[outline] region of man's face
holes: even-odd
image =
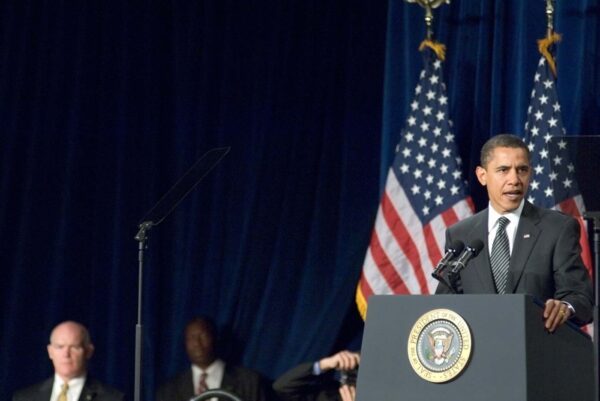
[[[50,343],[47,347],[49,356],[54,366],[55,371],[63,380],[67,381],[73,378],[81,376],[86,372],[87,360],[92,356],[94,348],[92,344],[84,344],[84,333],[82,328],[78,325],[72,322],[67,322],[61,324],[54,329],[51,336]]]
[[[210,365],[215,360],[214,347],[214,339],[207,325],[201,321],[196,321],[189,324],[185,332],[185,340],[186,350],[190,361],[197,366],[204,368]]]
[[[490,159],[486,166],[478,166],[476,170],[476,174],[479,181],[482,185],[486,186],[489,199],[492,206],[497,212],[501,214],[515,210],[520,204],[528,188],[531,173],[527,154],[525,150],[520,148],[497,147],[493,151]]]

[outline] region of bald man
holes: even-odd
[[[91,341],[88,330],[81,324],[73,321],[66,321],[59,324],[52,330],[47,348],[49,357],[54,367],[54,376],[44,381],[18,391],[13,396],[13,401],[123,401],[122,393],[90,377],[87,371],[87,365],[94,352],[94,346]]]

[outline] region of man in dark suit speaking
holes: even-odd
[[[552,332],[559,326],[569,320],[581,325],[591,321],[593,300],[591,280],[580,256],[581,250],[579,243],[580,227],[575,219],[560,212],[537,207],[525,200],[531,174],[529,150],[524,142],[516,136],[504,134],[491,137],[481,149],[480,164],[476,169],[477,180],[486,187],[489,199],[488,208],[450,227],[446,232],[446,244],[452,244],[459,240],[468,245],[480,240],[484,245],[483,250],[469,262],[468,266],[461,270],[458,283],[464,293],[478,294],[487,293],[526,293],[546,301],[543,313],[546,329]],[[441,282],[435,293],[440,294],[453,292]]]
[[[51,333],[50,342],[47,348],[54,367],[55,376],[42,382],[16,392],[13,396],[13,401],[123,401],[122,393],[95,380],[87,374],[87,362],[93,356],[94,348],[87,329],[79,323],[72,321],[66,321],[56,326]]]
[[[188,323],[185,330],[185,344],[188,357],[192,365],[161,386],[157,392],[156,401],[187,401],[209,389],[222,389],[240,397],[244,401],[265,401],[267,397],[263,378],[256,372],[243,367],[227,364],[216,355],[217,332],[214,323],[206,317],[198,317]]]

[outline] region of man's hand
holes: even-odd
[[[329,357],[324,358],[319,361],[319,366],[321,371],[325,371],[333,369],[344,370],[350,370],[355,369],[358,367],[360,360],[360,354],[345,350],[337,353]]]
[[[354,385],[351,385],[345,384],[339,387],[339,391],[340,397],[342,401],[354,401],[355,399],[356,393],[356,389]]]
[[[558,327],[566,322],[571,316],[571,311],[567,305],[563,302],[559,300],[553,299],[548,299],[545,304],[543,315],[545,322],[545,328],[551,333],[555,331]]]

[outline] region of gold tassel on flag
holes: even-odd
[[[553,32],[549,35],[543,39],[538,40],[538,48],[539,52],[543,55],[547,62],[549,67],[551,70],[555,78],[557,77],[556,63],[549,49],[553,44],[559,42],[561,39],[561,35],[557,33]]]
[[[419,47],[419,51],[423,51],[424,49],[429,48],[433,51],[434,51],[437,57],[440,61],[445,61],[445,52],[446,48],[444,44],[439,42],[434,41],[429,39],[424,39],[426,40],[422,41]]]

